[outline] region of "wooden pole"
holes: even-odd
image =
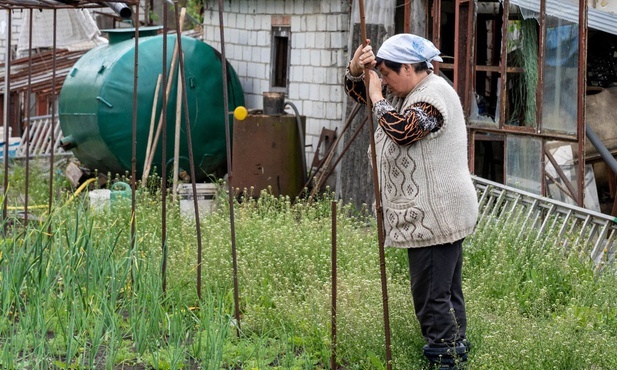
[[[142,179],[142,183],[146,183],[151,167],[154,155],[156,151],[163,124],[164,115],[160,115],[157,130],[153,141],[151,151],[146,154],[146,159]],[[179,51],[178,40],[176,42],[172,56],[172,61],[165,93],[166,95],[166,101],[168,101],[173,83]],[[182,8],[180,15],[179,33],[176,36],[181,38],[182,26],[186,12],[186,8]],[[162,174],[164,179],[165,174]]]
[[[156,114],[158,103],[158,98],[162,81],[162,74],[158,74],[157,83],[155,89],[154,97],[152,105],[151,118],[148,139],[147,138],[146,160],[151,150],[155,124],[156,118]],[[144,164],[144,168],[142,174],[142,179],[146,178],[146,168]],[[142,181],[142,185],[145,185]]]
[[[172,198],[174,202],[177,200],[177,190],[178,178],[179,166],[180,140],[180,132],[182,117],[183,81],[183,76],[179,76],[177,86],[176,111],[175,131],[174,142],[174,156],[173,169],[172,192]]]

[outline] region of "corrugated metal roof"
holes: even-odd
[[[30,8],[37,9],[72,8],[81,8],[88,7],[93,8],[95,7],[100,8],[105,6],[100,3],[101,2],[80,0],[0,0],[0,8],[13,9],[19,9]],[[114,0],[108,2],[119,3],[124,3],[128,5],[136,5],[140,2],[137,0]]]
[[[43,51],[45,52],[33,53],[32,60],[31,89],[33,93],[43,93],[53,91],[53,51]],[[66,50],[56,50],[56,61],[55,92],[59,91],[66,77],[78,59],[89,50],[70,51]],[[29,63],[27,57],[11,61],[10,88],[11,91],[27,91],[28,87]],[[0,94],[4,94],[5,88],[5,64],[0,64]]]
[[[579,7],[578,1],[574,2],[571,0],[567,1],[563,0],[546,0],[546,11],[547,15],[554,16],[577,24],[579,20]],[[617,21],[617,15],[613,13],[608,12],[592,8],[588,8],[588,28],[598,30],[617,35],[617,27],[614,26]],[[512,4],[517,5],[523,8],[531,10],[539,13],[540,9],[540,0],[510,0]]]

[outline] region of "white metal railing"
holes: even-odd
[[[56,116],[54,126],[50,115],[42,116],[32,117],[29,124],[24,131],[19,146],[17,147],[15,157],[18,158],[26,158],[26,146],[28,141],[30,142],[29,153],[30,157],[50,156],[53,149],[55,155],[63,155],[68,154],[60,146],[60,141],[63,137],[60,125]],[[52,143],[52,125],[53,127],[53,137],[54,139]]]
[[[583,255],[589,256],[600,270],[605,264],[614,264],[617,246],[617,218],[604,214],[534,194],[510,187],[478,177],[472,176],[478,195],[480,210],[478,225],[485,228],[489,224],[498,222],[503,225],[513,224],[520,225],[520,230],[517,238],[522,241],[527,241],[532,238],[543,246],[548,242],[560,245],[563,249],[577,250]]]

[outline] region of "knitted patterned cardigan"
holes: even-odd
[[[384,221],[385,245],[390,247],[409,248],[423,247],[454,242],[467,236],[473,232],[477,220],[478,210],[477,195],[470,176],[467,159],[467,136],[464,117],[459,98],[454,89],[441,77],[431,74],[425,78],[403,99],[390,96],[388,98],[400,114],[410,105],[419,102],[426,102],[436,107],[443,116],[444,124],[438,131],[431,133],[424,138],[409,145],[401,146],[390,140],[381,127],[376,130],[375,135],[378,173],[381,190]]]

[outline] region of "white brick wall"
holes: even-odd
[[[270,91],[271,55],[271,36],[272,15],[290,16],[291,40],[291,49],[288,91],[285,100],[292,102],[298,109],[300,114],[306,116],[306,129],[307,161],[312,160],[322,128],[334,129],[340,126],[343,118],[344,91],[342,87],[343,75],[348,57],[346,49],[349,37],[350,8],[348,0],[272,0],[262,1],[239,0],[230,2],[224,2],[225,55],[237,73],[245,93],[245,102],[248,109],[262,109],[262,92]],[[220,51],[220,36],[218,6],[212,2],[207,2],[204,17],[204,41]]]
[[[7,50],[8,23],[9,11],[5,10],[0,10],[0,63],[4,63],[6,59]],[[13,11],[10,12],[12,19],[11,18],[12,25],[11,46],[12,50],[16,50],[19,37],[19,33],[24,13],[21,11]]]

